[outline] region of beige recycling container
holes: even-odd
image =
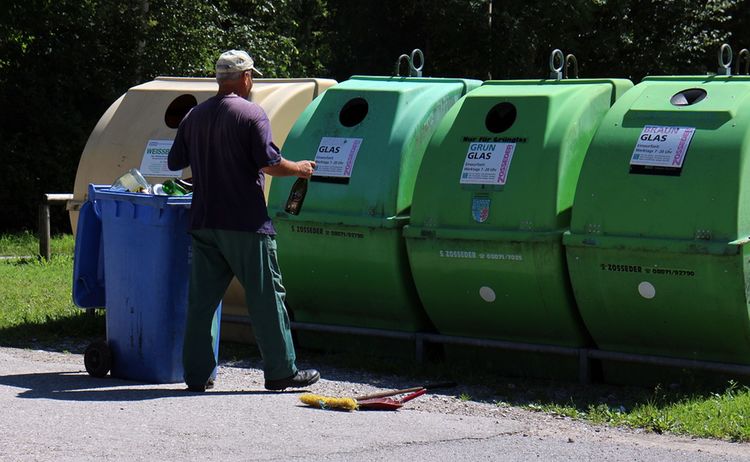
[[[191,108],[216,94],[218,86],[214,78],[158,77],[152,81],[131,88],[108,108],[95,127],[86,144],[80,159],[74,186],[74,199],[68,205],[72,227],[75,234],[80,204],[86,201],[88,183],[107,184],[131,168],[139,168],[151,184],[163,181],[169,176],[190,177],[189,169],[171,174],[166,169],[166,156],[180,121]],[[255,79],[249,99],[262,107],[268,115],[276,144],[282,148],[290,129],[301,113],[313,99],[337,82],[329,79]],[[224,300],[223,314],[247,317],[243,290],[235,279],[231,285]],[[246,340],[250,329],[227,325],[222,327],[222,338],[230,340]],[[267,198],[271,180],[267,177],[265,193]]]

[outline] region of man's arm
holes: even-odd
[[[176,171],[181,170],[190,166],[190,159],[188,153],[188,148],[184,139],[182,127],[180,128],[176,134],[175,139],[168,155],[167,164],[169,170]]]
[[[315,167],[315,161],[303,160],[295,162],[286,159],[282,157],[280,162],[274,165],[264,167],[261,170],[268,175],[276,177],[291,176],[295,176],[303,178],[310,178]]]
[[[257,111],[254,115],[253,121],[249,125],[252,148],[251,152],[255,161],[256,165],[261,166],[261,171],[266,174],[277,177],[290,176],[296,176],[302,178],[310,178],[315,167],[315,161],[303,160],[295,162],[283,158],[279,149],[272,141],[270,122],[266,114],[258,107]]]

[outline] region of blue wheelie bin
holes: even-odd
[[[106,307],[106,342],[93,342],[85,353],[86,370],[93,376],[105,376],[110,369],[113,377],[155,383],[172,383],[183,381],[182,350],[186,317],[191,261],[191,239],[188,231],[191,196],[162,196],[114,191],[107,186],[89,185],[88,200],[80,210],[76,239],[73,284],[73,302],[81,308]],[[212,328],[215,355],[218,365],[218,345],[221,308],[219,303]]]

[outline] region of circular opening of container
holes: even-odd
[[[509,129],[515,121],[517,116],[517,112],[515,107],[512,103],[504,102],[498,104],[491,108],[486,117],[485,122],[486,128],[493,133],[500,133]]]
[[[197,100],[193,95],[187,94],[183,94],[172,101],[168,107],[165,114],[164,119],[167,126],[174,129],[178,128],[179,125],[182,120],[193,107],[197,105]]]
[[[707,94],[705,90],[697,88],[690,89],[684,90],[673,95],[670,101],[672,105],[679,106],[687,106],[695,104],[701,101],[706,98]]]
[[[352,127],[360,123],[366,116],[368,112],[368,104],[366,100],[362,98],[355,98],[348,101],[343,107],[340,112],[340,123],[346,127]]]

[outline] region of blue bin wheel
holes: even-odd
[[[112,356],[111,351],[106,341],[100,340],[91,343],[86,349],[84,355],[84,362],[86,370],[92,377],[105,377],[110,371],[112,364]]]

